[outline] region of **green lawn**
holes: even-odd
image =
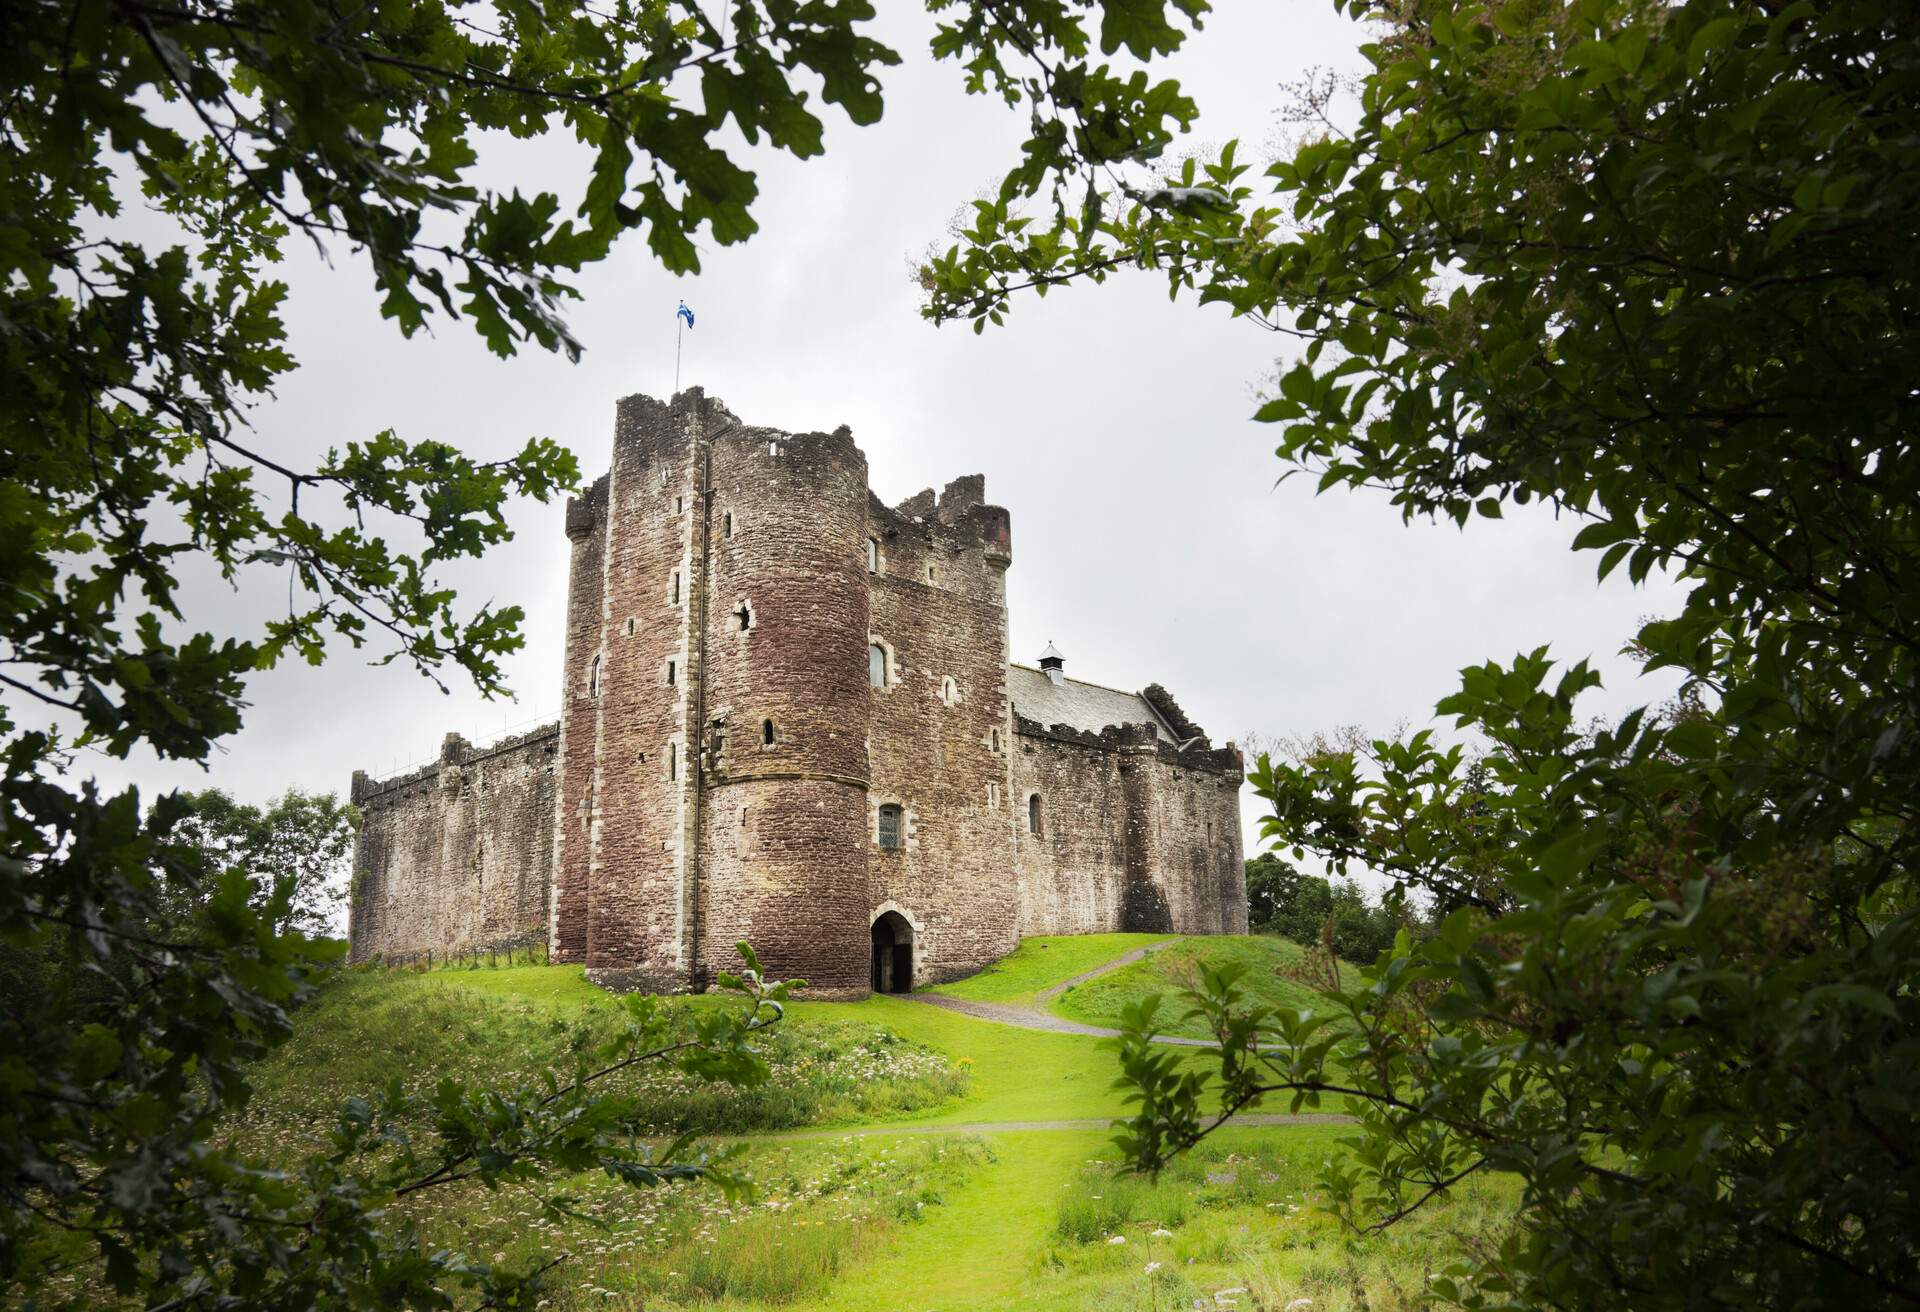
[[[1078,936],[1048,936],[1024,938],[1013,953],[974,975],[958,981],[933,987],[930,991],[967,1000],[1020,1004],[1031,1002],[1041,990],[1095,968],[1130,951],[1173,937],[1166,934],[1115,933]]]
[[[548,1293],[548,1312],[900,1312],[1190,1309],[1196,1305],[1279,1309],[1307,1297],[1314,1312],[1413,1307],[1425,1272],[1442,1266],[1455,1234],[1495,1235],[1512,1209],[1498,1182],[1461,1188],[1383,1237],[1358,1236],[1315,1207],[1317,1168],[1340,1148],[1344,1126],[1229,1127],[1152,1182],[1117,1173],[1108,1131],[1042,1128],[1045,1122],[1102,1120],[1125,1114],[1109,1041],[987,1022],[908,998],[881,995],[860,1003],[797,1002],[766,1044],[775,1077],[752,1095],[713,1094],[672,1084],[648,1091],[663,1115],[747,1137],[743,1165],[757,1191],[741,1201],[700,1186],[637,1191],[592,1174],[558,1182],[598,1224],[542,1216],[537,1191],[516,1186],[493,1193],[470,1183],[420,1194],[404,1209],[432,1236],[461,1237],[498,1261],[568,1251]],[[567,1056],[617,1023],[621,1005],[568,966],[344,972],[297,1015],[295,1039],[256,1071],[258,1098],[236,1130],[269,1155],[313,1145],[340,1099],[389,1078],[506,1077]],[[1126,999],[1173,986],[1194,960],[1247,960],[1266,1000],[1306,998],[1272,973],[1300,950],[1275,938],[1185,939],[1064,995],[1056,1009],[1074,1018],[1110,1024]],[[1112,935],[1028,940],[1000,966],[940,992],[1031,1007],[1042,990],[1164,936]],[[723,997],[678,1000],[688,1010],[729,1005]]]
[[[1160,1033],[1204,1037],[1207,1031],[1197,1022],[1184,1017],[1186,1006],[1178,996],[1200,963],[1223,965],[1232,961],[1246,967],[1239,985],[1258,1003],[1299,1008],[1321,1006],[1311,990],[1283,973],[1301,963],[1306,950],[1289,939],[1264,935],[1189,937],[1131,964],[1070,989],[1053,1000],[1050,1010],[1063,1017],[1092,1025],[1117,1026],[1125,1005],[1155,994],[1164,996],[1156,1028]]]

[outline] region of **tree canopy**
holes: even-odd
[[[1575,519],[1600,572],[1672,570],[1689,590],[1682,611],[1649,621],[1631,641],[1650,669],[1678,672],[1686,695],[1594,729],[1576,709],[1597,674],[1538,650],[1468,669],[1437,712],[1486,752],[1476,760],[1427,731],[1302,763],[1262,761],[1254,774],[1274,844],[1341,865],[1357,860],[1457,907],[1429,943],[1402,942],[1316,1016],[1248,1009],[1230,976],[1211,977],[1194,1001],[1221,1033],[1228,1113],[1277,1097],[1297,1106],[1342,1095],[1362,1119],[1352,1162],[1330,1166],[1326,1183],[1357,1225],[1386,1226],[1473,1171],[1517,1175],[1524,1205],[1512,1233],[1435,1280],[1439,1297],[1473,1307],[1865,1306],[1920,1303],[1920,1018],[1915,809],[1920,792],[1920,481],[1913,385],[1920,342],[1913,215],[1920,196],[1920,34],[1908,6],[1881,0],[1338,3],[1376,24],[1350,130],[1310,91],[1311,137],[1257,175],[1234,147],[1172,170],[1091,174],[1078,211],[1039,216],[1008,193],[981,203],[965,237],[922,269],[933,318],[995,322],[1019,296],[1136,267],[1301,344],[1257,418],[1278,425],[1280,460],[1322,487],[1384,487],[1406,515],[1471,520],[1537,501]],[[1129,1143],[1139,1163],[1156,1166],[1217,1123],[1140,1017],[1123,1059],[1143,1101]]]

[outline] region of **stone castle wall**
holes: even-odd
[[[866,461],[848,432],[794,434],[746,425],[695,388],[665,403],[639,395],[619,403],[610,471],[567,508],[571,552],[561,716],[556,727],[481,752],[455,742],[439,766],[396,781],[354,784],[365,815],[352,943],[356,960],[544,936],[554,960],[584,962],[592,977],[614,986],[696,990],[739,961],[733,944],[749,939],[772,975],[807,978],[816,997],[866,993],[876,921],[893,911],[909,926],[916,985],[970,973],[1012,950],[1021,935],[1138,928],[1210,933],[1246,927],[1237,803],[1241,761],[1231,747],[1215,752],[1162,691],[1117,695],[1144,723],[1091,732],[1018,720],[1010,703],[1005,578],[1011,559],[1010,523],[976,474],[888,509],[868,492]],[[878,842],[882,806],[902,808],[905,840],[896,851]],[[869,645],[885,651],[884,686],[869,687]],[[1029,833],[1028,797],[1042,795],[1042,831]]]
[[[558,728],[550,725],[484,748],[474,748],[457,735],[448,735],[437,763],[379,784],[356,772],[351,798],[363,815],[348,915],[353,959],[404,960],[468,949],[524,946],[546,940],[558,763]]]
[[[915,982],[928,983],[964,975],[1011,951],[1018,943],[1015,856],[1010,798],[1005,573],[1012,556],[1007,512],[984,504],[984,481],[977,478],[956,480],[937,501],[929,493],[891,510],[874,499],[868,503],[868,535],[876,550],[878,568],[871,573],[871,638],[886,654],[886,687],[869,691],[872,771],[864,847],[871,886],[871,916],[894,910],[913,927]],[[904,810],[904,845],[890,850],[878,845],[879,807],[892,804]]]

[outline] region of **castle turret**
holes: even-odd
[[[810,996],[863,995],[869,980],[869,877],[862,855],[867,845],[869,586],[866,568],[867,465],[848,431],[791,435],[770,429],[734,427],[712,435],[708,454],[710,479],[703,649],[696,654],[701,752],[701,952],[708,972],[737,966],[736,942],[750,940],[770,974],[808,980]]]

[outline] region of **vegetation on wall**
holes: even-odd
[[[1362,1118],[1357,1156],[1323,1177],[1360,1226],[1390,1226],[1485,1171],[1515,1176],[1524,1188],[1520,1228],[1435,1281],[1438,1296],[1471,1307],[1893,1306],[1920,1303],[1920,910],[1920,524],[1913,380],[1919,369],[1920,28],[1891,0],[1577,0],[1573,3],[1338,2],[1376,26],[1350,129],[1315,83],[1301,110],[1320,130],[1256,179],[1234,149],[1115,187],[1092,175],[1082,211],[1024,215],[1010,193],[982,202],[962,243],[923,269],[932,316],[995,320],[1018,292],[1139,265],[1259,326],[1303,341],[1258,417],[1279,426],[1279,457],[1322,487],[1386,488],[1404,515],[1469,521],[1540,501],[1582,523],[1573,545],[1637,580],[1666,569],[1689,589],[1682,612],[1645,623],[1633,641],[1650,669],[1677,673],[1691,696],[1590,731],[1576,708],[1598,675],[1538,650],[1468,669],[1438,712],[1486,749],[1476,781],[1465,750],[1422,732],[1298,764],[1263,759],[1252,778],[1272,809],[1264,833],[1295,857],[1364,863],[1453,908],[1430,941],[1407,940],[1314,1015],[1251,1005],[1225,970],[1197,990],[1222,1043],[1227,1109],[1345,1097]],[[1209,1132],[1195,1082],[1144,1040],[1154,1017],[1140,1007],[1123,1061],[1143,1100],[1128,1146],[1150,1167]]]

